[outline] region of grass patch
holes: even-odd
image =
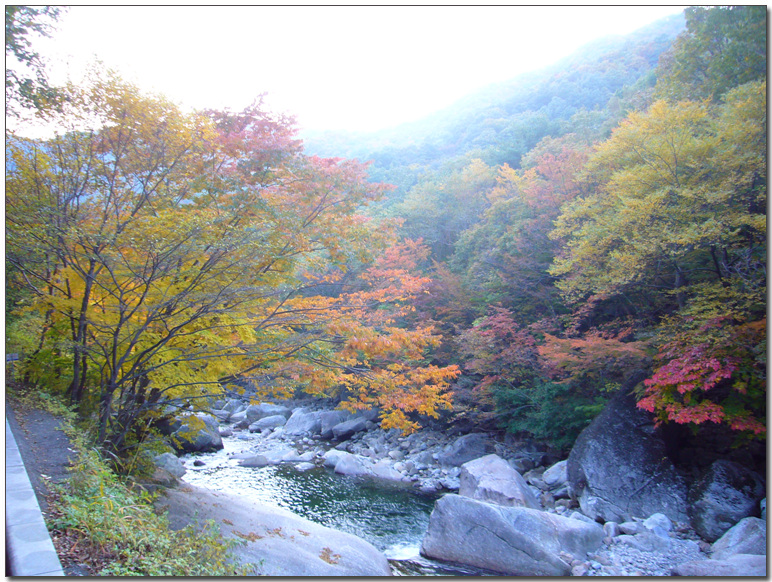
[[[77,415],[57,397],[35,389],[29,390],[17,386],[7,395],[24,408],[43,409],[63,419],[62,429],[69,438],[76,455],[67,484],[49,485],[49,518],[47,523],[58,552],[62,558],[87,567],[90,575],[113,576],[240,576],[252,574],[251,568],[237,565],[232,550],[244,541],[224,538],[212,519],[197,527],[189,526],[177,531],[171,530],[167,516],[157,514],[153,506],[154,496],[132,481],[115,473],[94,447],[90,446],[83,426],[76,427]]]
[[[81,442],[76,445],[78,456],[69,484],[58,491],[53,528],[70,537],[79,537],[97,553],[108,558],[98,569],[96,575],[125,576],[222,576],[247,575],[247,569],[235,565],[230,551],[241,542],[223,538],[212,520],[205,522],[201,528],[187,527],[177,531],[170,530],[167,515],[156,515],[153,506],[153,496],[136,485],[131,485],[112,472],[96,450],[88,448]]]

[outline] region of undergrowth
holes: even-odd
[[[66,484],[54,485],[49,508],[53,518],[49,526],[58,535],[90,548],[89,554],[101,556],[91,564],[95,575],[122,576],[223,576],[248,575],[250,570],[234,562],[232,551],[242,541],[223,538],[212,520],[175,531],[170,529],[167,516],[156,514],[153,507],[154,495],[115,473],[94,447],[90,446],[84,432],[76,427],[77,416],[58,398],[36,391],[16,392],[11,396],[23,406],[43,409],[63,418],[62,428],[76,453],[76,459],[70,469],[72,475]]]

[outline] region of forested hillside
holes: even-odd
[[[402,237],[426,244],[425,273],[432,278],[431,292],[417,302],[418,314],[444,335],[435,355],[438,364],[457,364],[464,372],[454,387],[454,419],[533,435],[567,447],[608,398],[639,370],[647,379],[636,387],[641,406],[669,425],[682,425],[753,438],[764,438],[766,362],[766,13],[761,7],[689,9],[683,16],[662,21],[625,38],[608,38],[551,67],[487,89],[420,123],[368,136],[309,136],[306,147],[372,159],[371,175],[398,185],[375,214],[400,219]]]
[[[545,69],[521,75],[508,81],[492,85],[423,120],[368,134],[355,134],[339,132],[306,132],[302,135],[306,151],[325,156],[337,156],[372,161],[370,172],[371,180],[392,183],[401,187],[388,200],[398,199],[417,179],[422,172],[437,170],[448,164],[460,164],[474,156],[492,165],[506,164],[518,168],[521,158],[544,137],[579,131],[589,139],[605,134],[630,110],[646,99],[655,79],[653,71],[662,52],[668,49],[684,25],[683,15],[675,15],[625,36],[612,36],[593,42],[570,56]]]
[[[566,449],[616,390],[634,387],[640,405],[668,426],[687,427],[725,447],[764,441],[766,432],[766,9],[752,7],[694,8],[625,37],[606,38],[551,67],[490,88],[420,122],[369,135],[304,135],[301,141],[291,119],[269,113],[259,101],[242,111],[186,111],[103,70],[82,86],[48,87],[40,75],[35,98],[18,100],[56,128],[56,136],[38,140],[11,133],[6,138],[6,205],[7,349],[24,354],[19,368],[25,381],[65,395],[95,424],[96,442],[119,458],[153,437],[158,424],[226,389],[254,386],[263,397],[310,396],[334,400],[351,409],[378,408],[383,427],[412,431],[432,418],[466,428],[505,431]]]

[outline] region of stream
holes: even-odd
[[[185,455],[181,458],[187,470],[183,480],[193,485],[223,492],[236,492],[261,504],[283,508],[319,524],[355,535],[366,540],[382,551],[389,561],[394,575],[460,575],[477,576],[486,574],[474,568],[440,563],[419,555],[419,550],[437,495],[418,494],[409,486],[364,480],[336,474],[331,470],[321,467],[300,471],[290,464],[273,465],[260,468],[242,467],[232,455],[254,450],[255,440],[223,436],[224,449],[213,453]]]

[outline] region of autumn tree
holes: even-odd
[[[37,327],[37,341],[25,367],[31,379],[44,382],[60,378],[61,387],[80,407],[99,411],[99,441],[117,454],[139,437],[169,404],[182,408],[220,390],[223,384],[250,377],[273,378],[266,389],[279,394],[298,386],[329,393],[348,383],[360,403],[380,406],[387,426],[411,427],[402,410],[432,415],[443,402],[444,380],[455,373],[423,366],[423,354],[434,342],[428,329],[408,330],[380,317],[421,289],[418,283],[401,278],[399,290],[391,284],[344,295],[324,293],[326,275],[369,263],[388,240],[387,228],[374,229],[358,211],[383,193],[383,187],[366,182],[366,166],[357,162],[303,156],[291,119],[271,116],[257,104],[241,112],[183,113],[161,97],[149,97],[116,78],[106,78],[84,89],[70,87],[67,110],[60,113],[61,133],[48,140],[13,139],[9,144],[6,197],[8,258],[35,297],[20,309]],[[293,369],[326,380],[317,384],[287,371]],[[320,346],[332,347],[329,358],[314,356]],[[385,269],[379,276],[390,282],[396,276]],[[352,364],[358,349],[365,354],[359,365]]]
[[[274,377],[287,379],[291,387],[299,385],[310,394],[341,399],[343,407],[352,410],[375,407],[382,411],[382,427],[411,432],[419,426],[416,420],[422,416],[437,418],[441,410],[451,408],[450,382],[459,374],[455,365],[439,365],[433,362],[432,353],[442,338],[434,332],[431,323],[416,320],[414,303],[430,286],[432,280],[417,269],[417,264],[428,257],[429,249],[418,241],[407,240],[390,246],[342,292],[329,296],[313,295],[299,296],[288,303],[288,309],[296,320],[295,326],[303,329],[304,341],[284,357],[262,370]],[[342,274],[322,275],[321,283],[334,283]]]
[[[766,291],[766,82],[744,84],[728,92],[717,107],[705,102],[655,103],[648,112],[632,114],[589,159],[586,176],[592,192],[565,206],[552,236],[563,241],[563,250],[551,269],[566,297],[577,305],[594,298],[631,297],[644,290],[653,301],[632,306],[635,317],[655,316],[652,321],[672,313],[689,332],[674,333],[672,325],[665,323],[659,332],[660,352],[643,406],[673,420],[703,422],[707,417],[699,410],[711,408],[710,420],[748,418],[748,409],[730,414],[720,415],[712,407],[709,389],[721,381],[740,383],[742,394],[750,366],[737,367],[731,362],[751,358],[746,338],[752,336],[761,315],[756,306]],[[728,302],[715,301],[696,319],[688,315],[712,297],[729,294],[743,315],[731,315]],[[691,380],[702,384],[702,392],[684,388]],[[721,331],[715,341],[707,338],[716,325]],[[738,421],[734,426],[755,427]],[[652,304],[662,311],[652,314]]]
[[[554,287],[554,277],[547,271],[559,247],[548,235],[562,205],[579,195],[580,186],[576,179],[586,159],[585,146],[572,135],[557,139],[546,138],[524,158],[524,168],[518,171],[504,164],[499,170],[496,185],[488,194],[489,205],[479,221],[459,236],[451,263],[454,269],[464,275],[466,284],[489,302],[499,302],[516,311],[522,322],[532,323],[544,317],[555,317],[562,311],[559,298]]]
[[[716,113],[705,103],[689,102],[672,105],[658,101],[647,113],[633,113],[596,152],[587,164],[586,174],[593,191],[565,207],[551,236],[565,241],[562,253],[550,271],[563,278],[558,286],[569,296],[579,299],[595,293],[620,293],[639,284],[678,292],[691,281],[729,277],[745,259],[758,254],[764,245],[766,228],[765,147],[765,83],[746,85],[731,92]]]

